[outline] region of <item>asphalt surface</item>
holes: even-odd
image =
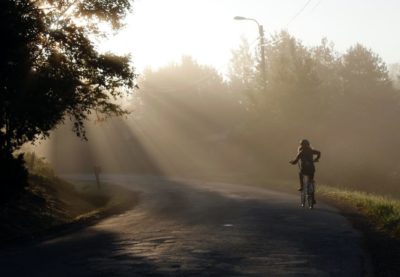
[[[219,183],[210,183],[177,179],[171,180],[153,177],[109,176],[109,181],[132,189],[140,193],[139,202],[134,208],[124,213],[105,219],[94,225],[57,238],[30,245],[9,247],[0,251],[0,276],[267,276],[368,276],[367,256],[362,249],[361,236],[337,210],[319,202],[314,211],[298,207],[299,197],[259,188]]]

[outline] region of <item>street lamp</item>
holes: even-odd
[[[249,18],[240,16],[236,16],[235,15],[234,20],[247,20],[254,21],[258,26],[259,33],[260,47],[261,65],[261,69],[263,84],[263,89],[265,88],[266,82],[266,66],[265,61],[264,42],[264,33],[263,26],[256,20],[252,18]]]

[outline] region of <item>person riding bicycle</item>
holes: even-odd
[[[312,148],[309,141],[306,139],[300,140],[300,146],[298,147],[298,151],[297,155],[295,159],[290,161],[291,164],[296,165],[300,159],[300,173],[299,171],[300,186],[298,190],[301,191],[303,190],[304,182],[304,176],[308,176],[311,182],[314,182],[314,178],[315,170],[314,162],[318,162],[321,156],[321,152]],[[314,155],[317,157],[314,159]]]

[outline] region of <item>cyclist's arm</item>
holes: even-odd
[[[294,160],[291,160],[290,163],[294,165],[294,164],[298,164],[296,163],[298,162],[300,158],[301,152],[299,152]]]
[[[317,162],[317,160],[318,162],[321,156],[321,152],[317,150],[313,150],[313,155],[314,155],[318,156],[313,160]]]

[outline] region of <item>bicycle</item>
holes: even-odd
[[[305,207],[307,202],[307,204],[309,209],[313,209],[314,205],[314,194],[315,188],[314,181],[310,179],[310,177],[306,175],[304,175],[303,178],[303,188],[300,192],[301,202],[301,207]]]

